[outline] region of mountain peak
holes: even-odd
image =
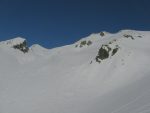
[[[93,33],[88,36],[81,39],[74,44],[76,44],[75,47],[79,47],[82,48],[83,46],[87,46],[87,47],[93,44],[94,43],[100,42],[101,40],[102,39],[103,39],[112,35],[111,33],[104,31],[102,31],[98,33]]]
[[[9,40],[8,40],[0,42],[2,44],[4,44],[10,46],[16,45],[24,42],[25,41],[27,40],[21,37],[17,37]]]
[[[26,39],[25,39],[21,37],[17,37],[17,38],[12,39],[0,42],[0,45],[3,47],[9,47],[20,50],[21,51],[25,53],[28,52],[29,48],[28,48]]]

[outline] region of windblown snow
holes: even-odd
[[[28,51],[21,51],[25,44],[21,44],[27,40],[20,38],[21,37],[5,41],[0,42],[0,113],[150,113],[150,32],[147,31],[123,30],[114,34],[104,32],[96,33],[84,38],[73,44],[52,49],[46,49],[37,44],[30,47]],[[17,49],[13,47],[17,45]]]

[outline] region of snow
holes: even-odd
[[[29,52],[25,54],[18,50],[11,48],[13,44],[18,44],[26,40],[22,38],[17,38],[7,41],[0,42],[0,109],[0,113],[149,113],[150,111],[150,68],[150,31],[123,30],[114,34],[104,32],[106,35],[102,37],[97,33],[84,38],[73,44],[53,49],[46,49],[37,44],[30,47]],[[95,58],[98,53],[98,51],[102,45],[108,45],[113,49],[116,45],[120,46],[118,52],[113,56],[101,61],[101,63],[96,62]],[[84,40],[91,40],[92,42],[91,46],[86,46],[82,48],[74,46]],[[133,39],[124,37],[124,34],[131,35],[135,38]]]
[[[19,37],[5,41],[0,42],[1,47],[3,45],[7,46],[5,45],[10,46],[11,46],[19,44],[25,41],[25,39],[21,37]]]

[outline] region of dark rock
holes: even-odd
[[[27,45],[27,42],[25,41],[21,43],[13,46],[14,49],[18,49],[23,52],[26,53],[30,50],[29,49]]]
[[[130,39],[134,40],[134,37],[131,35],[124,34],[123,36],[126,38],[132,38]]]
[[[140,38],[142,38],[142,36],[137,36]]]
[[[100,36],[104,37],[103,36],[105,35],[104,32],[100,32]]]
[[[101,60],[107,59],[109,57],[109,52],[111,51],[111,48],[108,45],[102,45],[102,47],[99,49],[98,55],[96,57],[96,61],[99,62],[99,58]],[[106,47],[106,48],[103,47]],[[107,50],[107,49],[109,49]],[[107,49],[106,49],[107,48]]]
[[[80,45],[79,45],[80,48],[86,45],[90,46],[92,43],[92,41],[88,40],[90,41],[83,40],[85,41],[81,41]],[[74,46],[77,47],[78,47],[78,46]]]
[[[98,52],[98,54],[95,59],[97,63],[98,62],[101,63],[101,61],[110,57],[110,54],[112,56],[116,54],[119,48],[119,47],[117,44],[116,46],[112,48],[108,45],[102,45]]]
[[[88,46],[92,44],[92,41],[89,40],[87,43]]]
[[[75,45],[76,49],[78,46],[79,45]]]
[[[113,48],[112,55],[112,56],[116,54],[119,48],[115,48],[114,50]]]

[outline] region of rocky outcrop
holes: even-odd
[[[106,35],[105,34],[104,32],[100,32],[100,36],[102,37]]]
[[[134,40],[134,37],[132,37],[134,36],[127,34],[122,35],[126,38],[132,38],[130,39]]]
[[[92,43],[92,41],[88,40],[89,41],[83,40],[83,42],[82,40],[78,46],[78,44],[74,46],[77,47],[79,46],[81,48],[87,45],[88,46],[90,46]]]
[[[14,49],[17,49],[25,53],[27,53],[29,50],[29,48],[28,48],[26,40],[25,39],[22,43],[14,45],[13,46]]]
[[[98,62],[101,63],[101,61],[107,59],[111,56],[113,56],[118,52],[119,46],[117,45],[114,47],[112,47],[108,45],[102,45],[98,52],[98,53],[95,59],[97,63]]]

